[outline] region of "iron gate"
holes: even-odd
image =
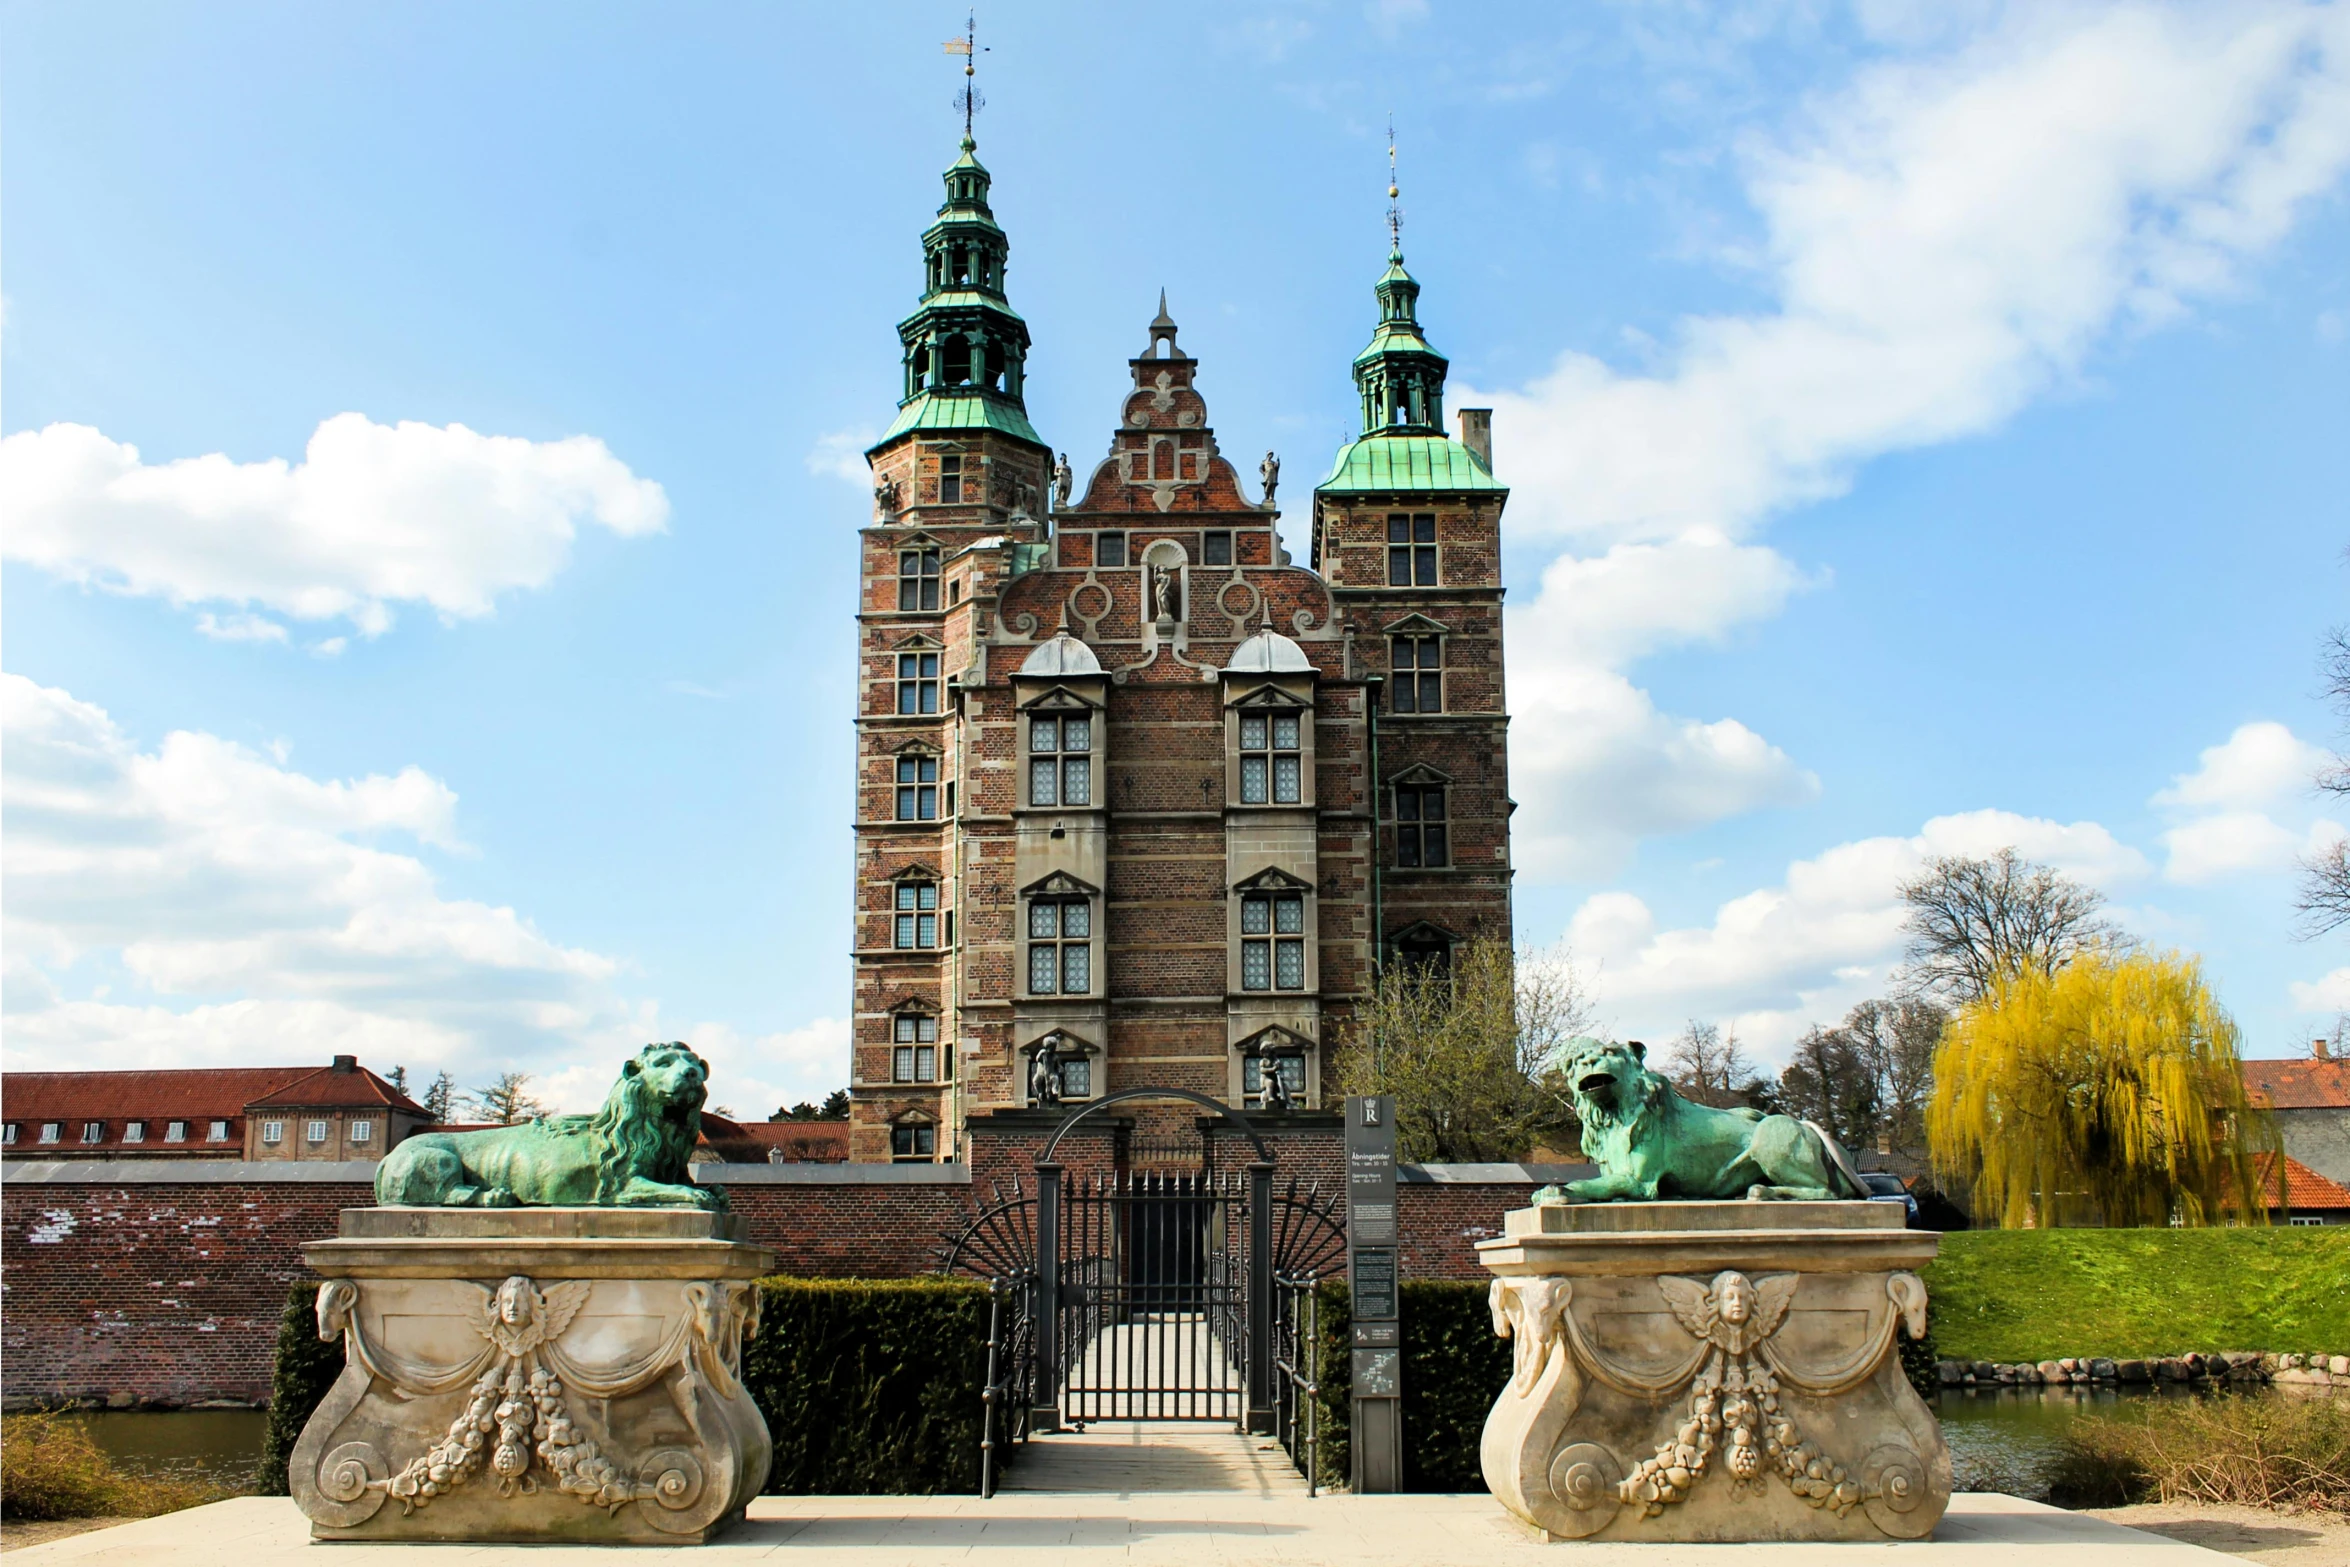
[[[1216,1110],[1248,1136],[1258,1157],[1241,1173],[1130,1173],[1078,1179],[1053,1160],[1061,1135],[1038,1162],[1036,1188],[1000,1193],[965,1226],[947,1236],[943,1267],[1011,1283],[1017,1310],[1035,1324],[1033,1363],[1019,1401],[1033,1408],[1036,1429],[1107,1419],[1221,1419],[1254,1431],[1273,1431],[1282,1405],[1276,1290],[1335,1273],[1344,1263],[1344,1230],[1333,1200],[1292,1180],[1276,1191],[1270,1152],[1243,1119],[1210,1099],[1171,1090],[1142,1090],[1131,1097],[1179,1097]],[[1072,1116],[1061,1136],[1081,1117],[1127,1096],[1113,1095]]]

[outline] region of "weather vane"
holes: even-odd
[[[976,53],[986,52],[976,47],[975,11],[967,17],[966,37],[944,41],[943,53],[964,56],[966,82],[954,99],[955,107],[961,109],[965,122],[965,135],[967,140],[972,137],[974,116],[986,103],[974,80]]]
[[[1395,133],[1391,114],[1388,124],[1388,152],[1390,163],[1390,182],[1387,193],[1390,203],[1387,216],[1391,239],[1391,251],[1400,256],[1400,240],[1401,212],[1399,202],[1400,189],[1397,177]]]

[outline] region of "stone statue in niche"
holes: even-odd
[[[1280,461],[1274,452],[1268,450],[1260,466],[1260,474],[1263,482],[1264,496],[1263,503],[1267,508],[1273,505],[1280,472]]]
[[[1073,474],[1066,452],[1061,452],[1057,460],[1052,475],[1055,510],[1065,509],[1070,503],[1073,487]]]
[[[1031,1103],[1034,1107],[1058,1107],[1061,1103],[1061,1085],[1058,1054],[1052,1041],[1048,1039],[1039,1043],[1032,1054],[1029,1086]]]
[[[1152,576],[1152,595],[1154,619],[1162,623],[1173,623],[1177,618],[1179,606],[1174,570],[1166,567],[1155,567]]]

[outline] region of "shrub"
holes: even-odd
[[[764,1323],[745,1351],[744,1380],[766,1417],[775,1448],[769,1494],[974,1494],[978,1488],[989,1287],[981,1281],[932,1278],[888,1281],[770,1279],[762,1282]],[[999,1443],[999,1465],[1012,1452]]]
[[[775,1450],[768,1494],[930,1494],[977,1491],[989,1287],[967,1280],[832,1281],[773,1278],[761,1281],[763,1326],[744,1348],[745,1385],[766,1418]],[[291,1290],[281,1322],[269,1422],[256,1487],[262,1494],[287,1495],[286,1465],[301,1430],[342,1371],[343,1344],[318,1341],[313,1313],[317,1284],[305,1283]],[[999,1468],[1013,1451],[998,1442]]]
[[[304,1426],[339,1376],[346,1360],[342,1341],[324,1342],[318,1337],[315,1317],[316,1283],[306,1282],[293,1285],[281,1315],[273,1367],[272,1390],[261,1456],[252,1483],[254,1494],[274,1496],[288,1495],[287,1462]]]
[[[2297,1400],[2266,1392],[2142,1400],[2113,1414],[2081,1417],[2066,1427],[2051,1474],[2051,1498],[2065,1506],[2109,1506],[2150,1499],[2350,1512],[2350,1407],[2333,1400]]]
[[[1484,1488],[1479,1455],[1483,1423],[1512,1370],[1512,1346],[1494,1334],[1487,1302],[1488,1285],[1478,1281],[1418,1280],[1400,1285],[1405,1490],[1417,1492],[1479,1491]],[[1316,1381],[1321,1389],[1322,1483],[1346,1484],[1350,1464],[1351,1316],[1346,1282],[1336,1279],[1321,1285],[1321,1344]]]
[[[96,1444],[85,1425],[66,1413],[39,1411],[0,1416],[0,1514],[15,1522],[98,1517],[154,1516],[215,1500],[222,1493],[202,1485],[123,1472]]]

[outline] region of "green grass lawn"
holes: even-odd
[[[2197,1351],[2350,1352],[2350,1226],[2336,1228],[1987,1230],[1946,1234],[1939,1259],[1926,1270],[1934,1344],[1942,1357],[2010,1362],[2078,1355],[2136,1357]]]

